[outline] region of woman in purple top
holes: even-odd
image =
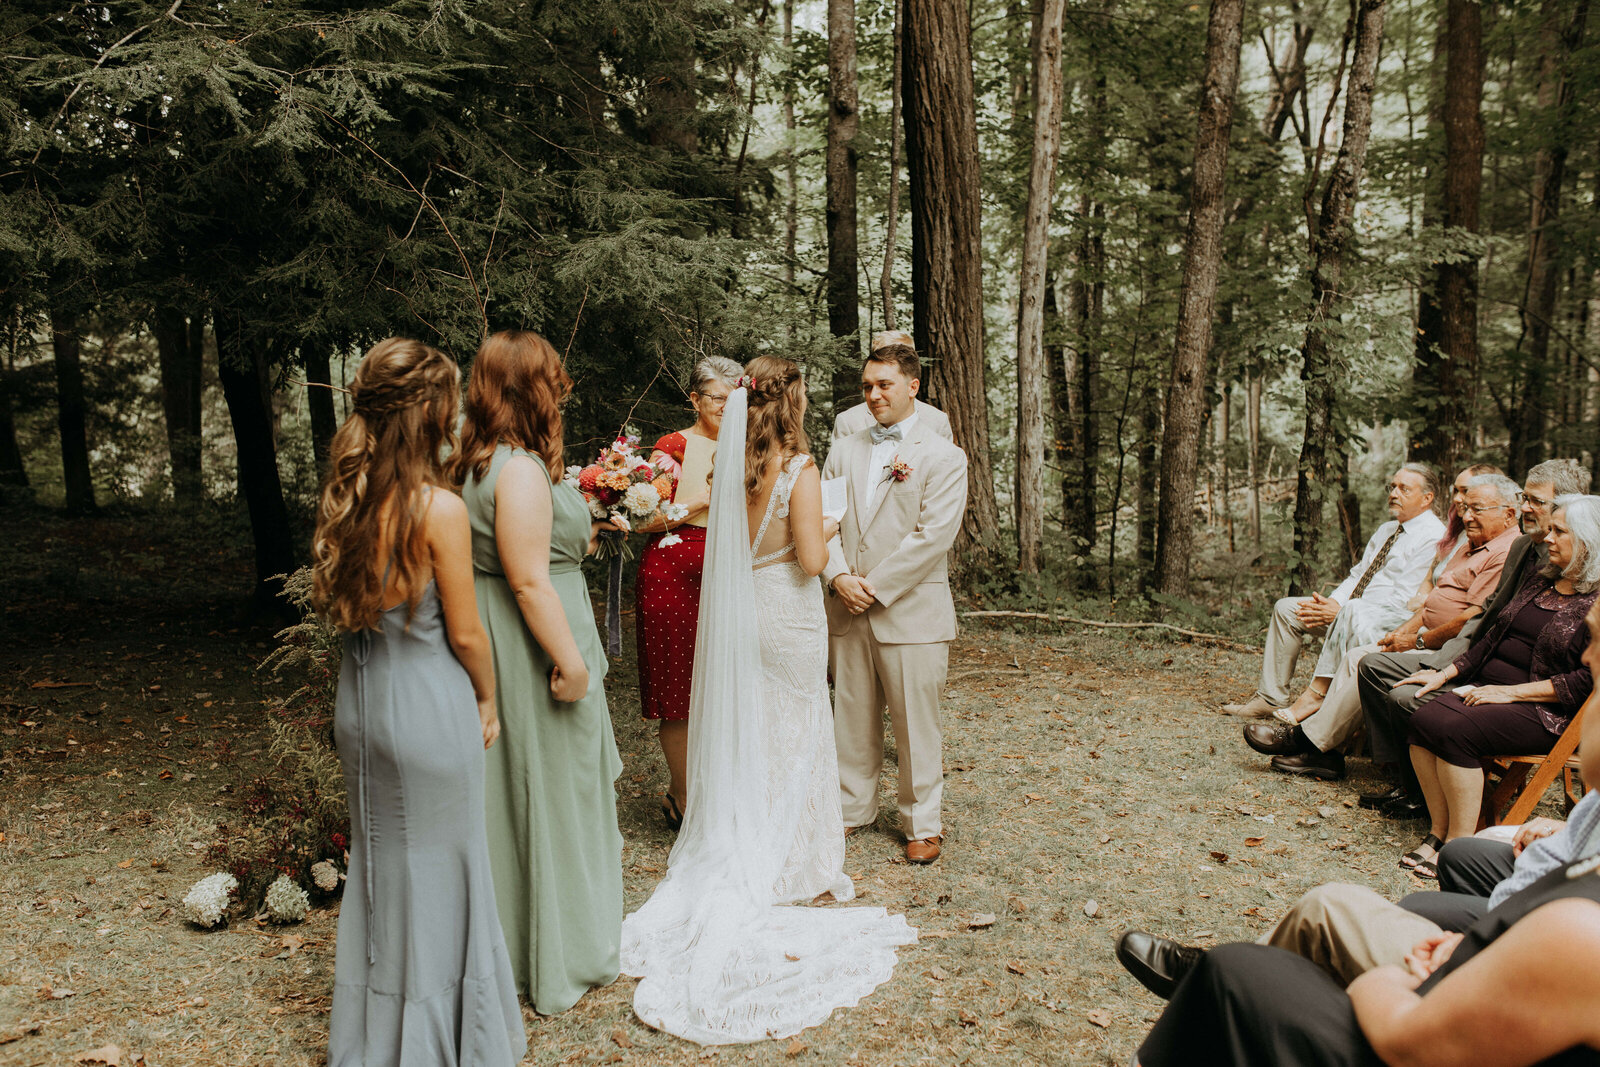
[[[1569,496],[1558,499],[1548,529],[1549,565],[1528,577],[1491,627],[1478,636],[1470,648],[1442,671],[1421,670],[1398,684],[1420,684],[1422,696],[1453,682],[1464,683],[1419,706],[1409,725],[1410,754],[1427,803],[1432,827],[1420,846],[1403,857],[1400,864],[1422,878],[1437,877],[1435,857],[1445,841],[1475,833],[1482,802],[1484,761],[1496,756],[1547,754],[1594,686],[1581,657],[1588,640],[1583,621],[1600,585],[1600,496]]]

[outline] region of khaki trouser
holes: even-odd
[[[1331,882],[1315,888],[1301,897],[1274,929],[1257,942],[1288,950],[1316,964],[1346,985],[1370,969],[1387,965],[1403,965],[1404,956],[1422,939],[1443,933],[1440,926],[1391,902],[1366,887]]]
[[[943,782],[939,701],[947,673],[948,643],[879,644],[865,619],[857,619],[847,632],[830,638],[830,667],[835,686],[835,732],[841,788],[841,806],[845,826],[869,825],[877,815],[879,778],[883,760],[883,712],[886,707],[896,743],[899,777],[898,804],[903,831],[909,840],[942,835],[941,804]]]
[[[1295,610],[1305,598],[1285,597],[1275,603],[1265,646],[1261,682],[1256,694],[1274,707],[1284,707],[1291,703],[1293,696],[1289,690],[1297,661],[1307,634],[1321,635],[1326,632],[1326,627],[1306,628]]]

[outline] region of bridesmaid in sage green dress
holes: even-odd
[[[623,768],[613,736],[603,683],[607,665],[580,563],[594,536],[594,525],[582,494],[561,482],[561,423],[558,405],[571,387],[556,353],[542,337],[526,331],[505,331],[486,339],[473,363],[460,451],[453,463],[470,516],[478,608],[492,645],[503,737],[488,755],[486,801],[489,847],[499,911],[517,985],[541,1015],[569,1009],[589,988],[608,984],[617,978],[623,905],[621,851],[614,783]]]

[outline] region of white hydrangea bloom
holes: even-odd
[[[622,504],[635,517],[644,518],[654,514],[660,502],[660,494],[650,482],[635,482],[625,491]]]
[[[238,881],[231,874],[220,872],[204,878],[194,885],[181,902],[186,915],[193,922],[204,927],[213,927],[220,921],[228,906],[230,896],[238,889]]]
[[[607,507],[596,497],[592,497],[588,499],[588,508],[593,518],[600,520],[605,520],[607,516]]]
[[[316,887],[323,891],[332,891],[338,886],[340,875],[337,866],[330,860],[322,860],[310,867],[310,873]]]
[[[303,920],[309,912],[309,899],[305,891],[295,882],[281,873],[266,891],[265,904],[269,919],[274,922],[281,923],[297,922]]]

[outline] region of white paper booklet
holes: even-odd
[[[841,522],[848,508],[847,480],[844,476],[821,481],[822,505],[824,517]]]

